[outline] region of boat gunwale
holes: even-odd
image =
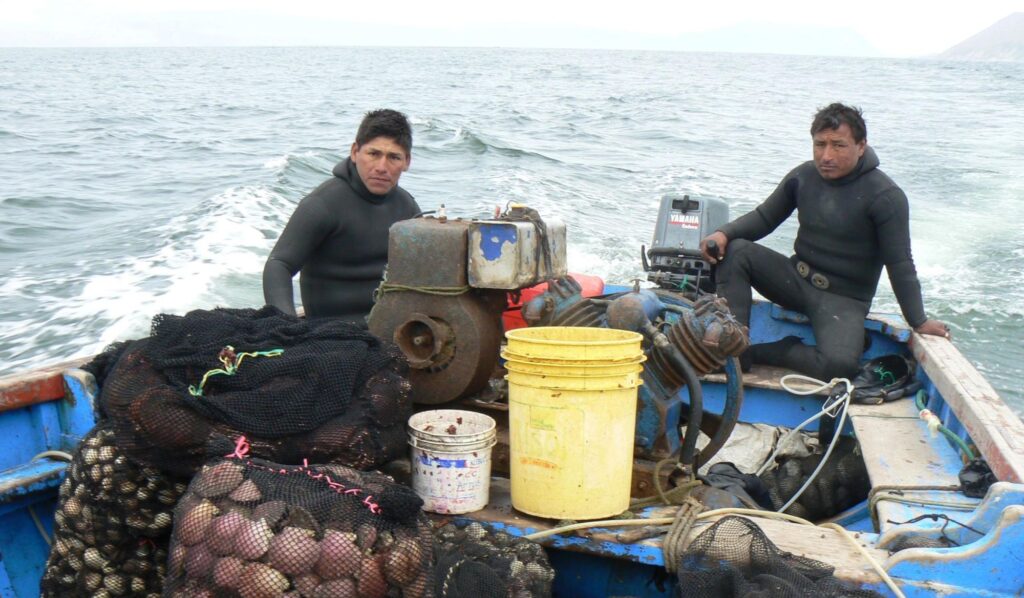
[[[934,387],[934,392],[928,396],[938,398],[948,406],[988,464],[998,480],[1024,484],[1024,422],[999,395],[984,377],[948,339],[924,335],[914,332],[908,344],[916,361]]]
[[[31,370],[0,377],[0,413],[58,400],[66,399],[68,395],[63,378],[64,372],[69,369],[78,368],[91,360],[92,356],[55,363],[35,370]]]

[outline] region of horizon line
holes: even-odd
[[[911,60],[938,58],[938,53],[906,56],[847,54],[809,54],[763,51],[680,49],[622,48],[581,47],[577,46],[478,46],[474,45],[458,46],[430,45],[354,45],[332,44],[307,45],[267,44],[210,44],[208,45],[54,45],[50,46],[36,45],[0,45],[0,50],[96,50],[119,49],[286,49],[313,49],[336,48],[359,49],[448,49],[471,50],[518,50],[620,52],[715,54],[786,56],[800,57]]]

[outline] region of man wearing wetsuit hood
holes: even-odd
[[[860,109],[836,103],[819,110],[812,123],[813,159],[793,169],[762,204],[708,236],[700,243],[705,259],[718,264],[716,271],[718,294],[725,297],[735,317],[748,326],[752,299],[751,286],[772,302],[808,315],[818,345],[805,345],[797,336],[751,347],[740,359],[747,368],[751,362],[788,368],[827,381],[834,377],[853,377],[865,346],[863,327],[884,265],[906,321],[918,333],[950,337],[947,326],[926,316],[911,251],[908,201],[902,190],[878,168],[879,161],[873,149],[867,145],[866,128]],[[776,229],[797,209],[799,225],[791,258],[755,243]],[[715,241],[719,249],[717,259],[707,251],[708,241]]]
[[[292,279],[299,271],[302,303],[307,317],[337,317],[363,326],[373,304],[373,292],[380,282],[387,260],[388,230],[395,222],[416,216],[421,211],[412,196],[398,185],[401,174],[408,170],[411,160],[412,131],[405,115],[394,110],[384,109],[367,113],[359,126],[349,157],[334,167],[333,176],[301,200],[269,256],[263,272],[264,301],[287,313],[295,314]]]

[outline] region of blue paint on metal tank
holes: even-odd
[[[516,244],[518,239],[516,226],[482,224],[480,228],[481,235],[480,240],[480,246],[481,252],[485,259],[489,261],[494,261],[501,258],[502,248],[505,243]]]

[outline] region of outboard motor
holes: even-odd
[[[651,249],[642,252],[643,267],[648,274],[648,280],[667,290],[678,292],[691,299],[701,294],[716,292],[711,265],[701,257],[700,240],[728,222],[728,205],[724,200],[716,198],[692,198],[688,195],[668,195],[662,198]]]

